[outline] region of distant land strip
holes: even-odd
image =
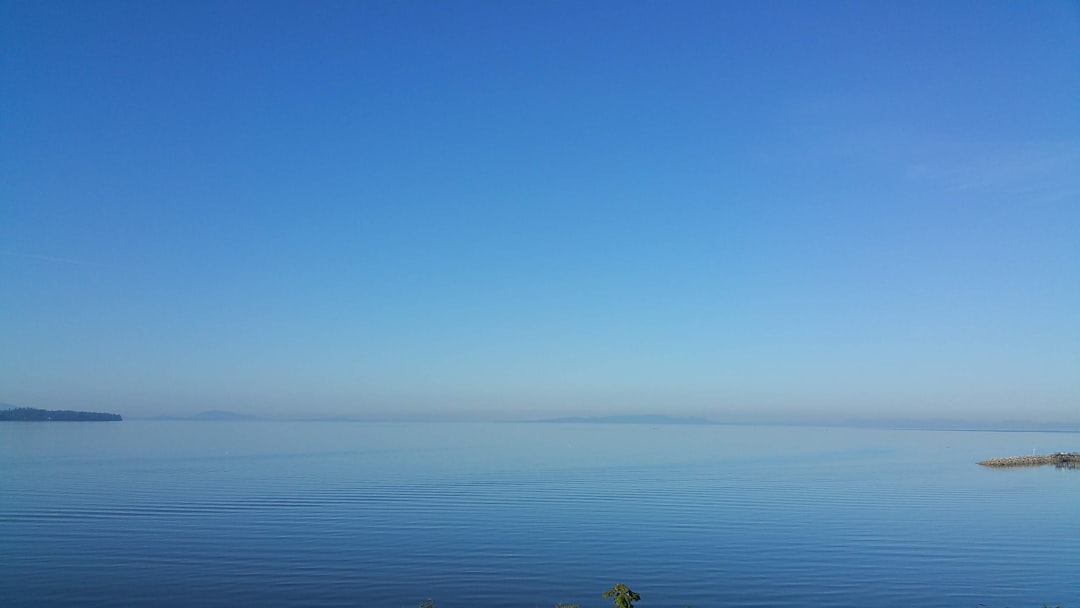
[[[611,424],[680,424],[703,425],[716,424],[706,419],[697,417],[677,417],[662,415],[618,415],[614,416],[587,417],[581,416],[567,417],[539,420],[533,422],[552,423],[588,423]]]
[[[1055,454],[1043,455],[1034,455],[992,458],[977,463],[983,466],[995,468],[1037,466],[1051,464],[1071,468],[1080,467],[1080,452],[1060,452]]]
[[[1080,422],[1040,422],[1019,420],[987,421],[973,421],[940,418],[920,419],[869,418],[773,420],[765,419],[723,419],[717,420],[700,417],[683,417],[651,414],[641,415],[578,416],[531,420],[527,421],[533,423],[571,423],[675,425],[763,426],[835,427],[839,428],[979,432],[1030,432],[1053,433],[1080,433]]]
[[[4,410],[0,410],[0,421],[72,421],[76,422],[91,421],[122,421],[122,417],[118,414],[64,410],[47,410],[24,407]]]

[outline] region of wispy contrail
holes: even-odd
[[[40,260],[61,263],[80,265],[100,265],[97,263],[89,261],[58,257],[7,251],[0,250],[0,256],[5,256]]]

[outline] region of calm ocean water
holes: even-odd
[[[599,594],[621,580],[643,596],[640,607],[766,606],[907,608],[1064,605],[1080,608],[1080,471],[1048,467],[991,471],[973,464],[985,457],[1080,449],[1080,434],[899,431],[785,427],[552,424],[418,424],[127,421],[120,423],[0,423],[0,605],[8,607],[89,606],[305,606],[411,606],[431,597],[439,608],[550,607],[559,602],[580,603],[586,608],[610,605]]]

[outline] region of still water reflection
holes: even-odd
[[[91,605],[136,606],[409,606],[431,596],[439,607],[605,605],[599,594],[621,580],[643,595],[641,606],[697,606],[1032,606],[1078,603],[1080,563],[1080,474],[1052,467],[994,470],[973,464],[990,456],[1076,450],[1078,434],[887,431],[824,428],[559,424],[409,424],[129,421],[121,423],[15,423],[0,425],[0,587],[6,606]]]

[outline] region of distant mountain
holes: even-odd
[[[614,416],[590,417],[565,417],[535,421],[546,423],[591,423],[614,424],[667,424],[690,425],[706,425],[714,423],[704,418],[696,417],[676,417],[661,415],[616,415]]]
[[[214,421],[235,421],[256,420],[255,416],[220,410],[211,410],[202,412],[185,418],[191,420]]]
[[[870,419],[856,418],[844,421],[841,426],[860,428],[872,428],[926,430],[987,431],[1026,431],[1049,432],[1075,432],[1080,431],[1080,424],[1069,423],[1040,422],[1020,420],[984,421],[975,421],[943,418],[921,419]]]
[[[140,417],[139,419],[146,420],[169,421],[244,421],[257,420],[258,418],[254,416],[219,410],[210,410],[187,416],[162,416]]]
[[[1080,432],[1080,424],[1025,421],[1021,420],[979,421],[939,418],[923,419],[875,418],[820,419],[816,420],[711,420],[699,417],[678,417],[659,415],[616,415],[595,417],[577,416],[537,420],[532,422],[548,423],[622,424],[727,425],[742,425],[836,427],[911,430],[995,431],[1028,431],[1073,433]]]
[[[86,421],[121,421],[122,417],[118,414],[64,410],[47,410],[31,408],[14,408],[0,411],[0,421],[75,421],[79,422]]]

